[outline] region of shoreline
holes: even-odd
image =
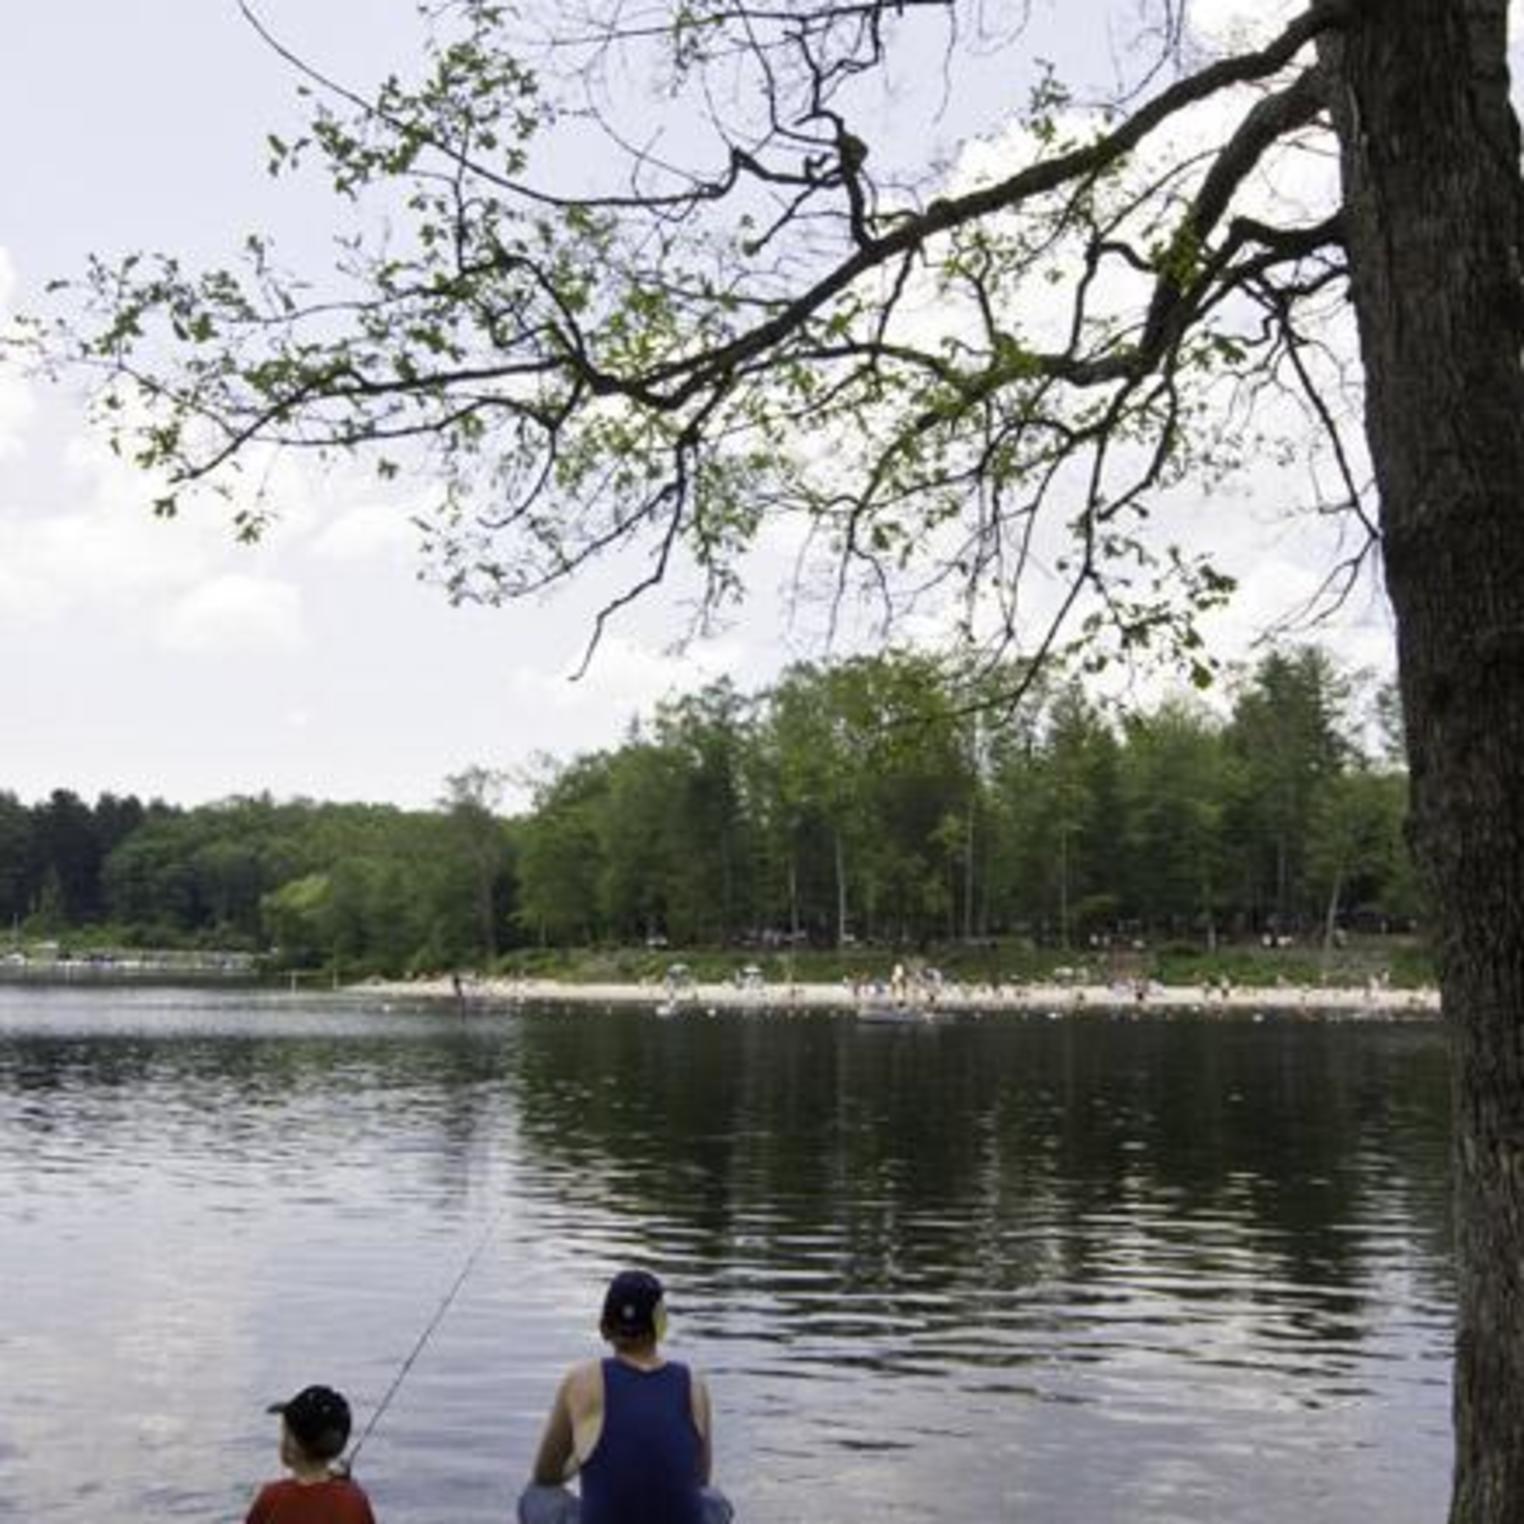
[[[1046,983],[1001,986],[948,984],[933,992],[911,991],[900,1001],[881,988],[854,988],[844,983],[802,983],[744,987],[729,983],[691,984],[674,993],[664,984],[619,982],[573,983],[541,978],[463,978],[458,993],[452,979],[374,980],[345,987],[346,994],[492,1008],[532,1004],[646,1006],[666,1013],[747,1010],[781,1015],[791,1011],[944,1013],[975,1016],[1014,1012],[1073,1015],[1087,1011],[1160,1011],[1206,1015],[1296,1013],[1393,1018],[1430,1018],[1440,1014],[1439,992],[1432,988],[1409,989],[1290,986],[1232,988],[1225,992],[1200,986],[1149,985],[1141,995],[1135,986],[1066,985]]]

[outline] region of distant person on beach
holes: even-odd
[[[315,1385],[303,1389],[287,1402],[272,1405],[268,1411],[281,1415],[279,1455],[290,1476],[263,1485],[247,1515],[246,1524],[375,1524],[367,1493],[336,1464],[347,1445],[351,1429],[351,1411],[343,1395],[326,1386]]]
[[[683,1364],[665,1359],[658,1349],[667,1324],[662,1282],[645,1271],[625,1270],[614,1277],[606,1290],[599,1331],[612,1348],[612,1356],[573,1367],[558,1389],[534,1463],[532,1484],[519,1503],[523,1524],[567,1524],[579,1517],[582,1524],[719,1524],[730,1517],[730,1504],[708,1487],[712,1458],[711,1406],[703,1378]],[[580,1502],[561,1486],[575,1472],[579,1476]]]

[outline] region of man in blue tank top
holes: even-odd
[[[645,1271],[626,1270],[613,1277],[605,1296],[599,1332],[612,1347],[612,1357],[574,1367],[560,1384],[535,1461],[533,1479],[536,1487],[558,1487],[574,1471],[580,1475],[581,1524],[703,1524],[730,1511],[708,1487],[712,1456],[710,1403],[702,1376],[680,1363],[664,1359],[658,1349],[667,1322],[660,1280]]]

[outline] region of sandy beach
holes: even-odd
[[[372,982],[350,987],[355,993],[489,1006],[541,1003],[572,1005],[642,1005],[666,1011],[748,1009],[786,1014],[789,1010],[877,1011],[900,1006],[912,1011],[974,1015],[1013,1011],[1060,1015],[1125,1010],[1219,1015],[1273,1013],[1333,1014],[1387,1019],[1436,1016],[1441,1008],[1437,989],[1410,989],[1285,986],[1234,988],[1224,991],[1196,986],[1073,985],[1048,983],[999,985],[946,983],[934,992],[912,988],[901,1002],[880,987],[853,987],[846,983],[806,983],[741,986],[729,982],[689,984],[673,992],[665,983],[574,983],[543,979],[464,977],[458,994],[451,978]]]

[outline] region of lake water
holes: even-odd
[[[370,1438],[358,1466],[384,1524],[507,1524],[559,1372],[592,1353],[603,1278],[627,1261],[655,1267],[669,1283],[673,1352],[707,1369],[716,1403],[718,1476],[744,1524],[991,1521],[1431,1524],[1444,1515],[1449,1467],[1448,1063],[1442,1028],[1425,1023],[997,1017],[913,1030],[743,1012],[662,1020],[632,1009],[459,1014],[237,994],[0,989],[0,1518],[54,1523],[241,1519],[255,1483],[278,1470],[266,1404],[315,1379],[344,1388],[362,1426],[474,1252],[469,1276]]]

